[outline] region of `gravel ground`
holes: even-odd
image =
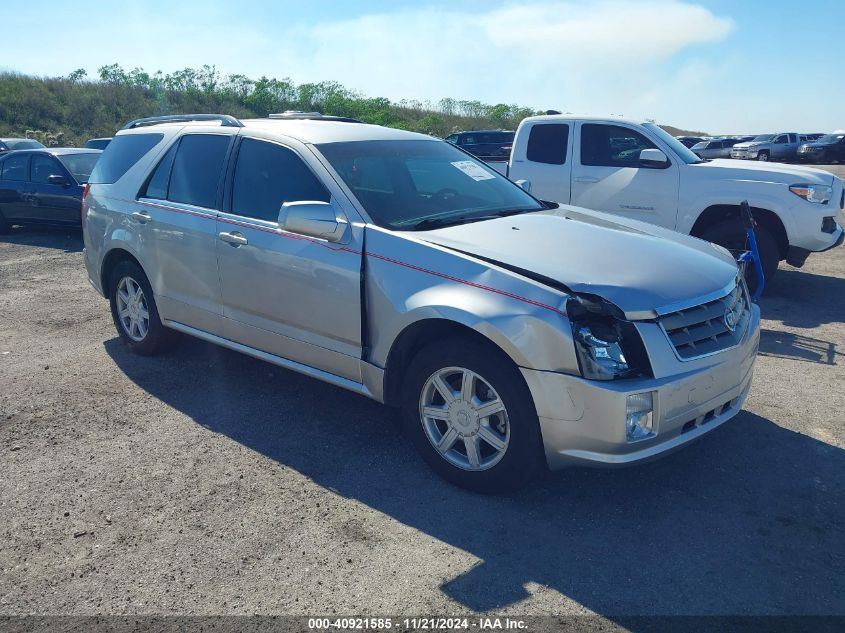
[[[552,474],[516,495],[481,497],[450,487],[430,473],[398,430],[390,412],[368,400],[250,358],[191,339],[163,358],[129,356],[117,338],[105,304],[88,285],[83,269],[79,234],[18,228],[0,244],[0,614],[452,614],[478,612],[513,614],[599,614],[611,620],[627,615],[678,614],[845,614],[845,434],[843,420],[845,384],[845,248],[811,257],[802,271],[783,265],[763,301],[763,334],[755,378],[745,412],[701,441],[658,462],[622,471],[569,470]]]

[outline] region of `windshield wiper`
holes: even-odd
[[[505,209],[488,214],[478,215],[468,215],[452,217],[444,217],[426,218],[411,226],[409,230],[426,230],[458,225],[472,222],[488,220],[516,215],[528,212],[539,211],[543,209]]]

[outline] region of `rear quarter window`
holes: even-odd
[[[89,182],[93,184],[112,184],[118,180],[145,155],[163,139],[163,134],[155,133],[148,134],[131,134],[116,136],[108,145],[97,162],[90,176]]]

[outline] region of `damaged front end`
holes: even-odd
[[[571,324],[575,348],[581,374],[585,378],[595,380],[610,380],[641,377],[654,377],[643,341],[633,323],[625,318],[624,313],[615,305],[595,295],[574,294],[567,303],[567,314]]]

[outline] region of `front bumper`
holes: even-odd
[[[622,466],[648,461],[681,447],[725,423],[739,412],[750,387],[759,341],[760,311],[755,304],[746,335],[737,347],[714,355],[688,371],[680,362],[681,373],[663,378],[614,381],[592,381],[560,373],[522,369],[537,408],[547,463],[553,469],[577,465],[604,466]],[[627,441],[625,431],[626,396],[647,391],[653,392],[655,437],[634,442]]]

